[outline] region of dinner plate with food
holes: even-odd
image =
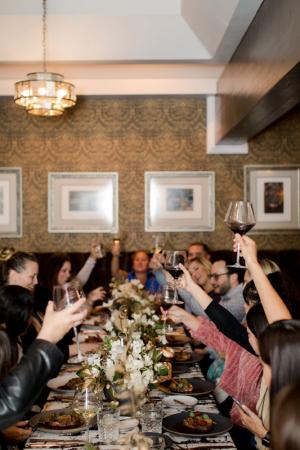
[[[182,394],[194,396],[203,396],[207,395],[215,389],[213,384],[205,380],[198,378],[176,378],[174,377],[170,380],[165,381],[160,385],[160,389],[164,392],[168,393],[172,395],[178,394]]]
[[[65,394],[63,395],[68,394],[73,395],[78,388],[79,388],[83,381],[80,377],[77,376],[73,373],[67,373],[65,374],[49,380],[47,384],[48,387],[54,391],[58,393]]]
[[[175,352],[173,360],[174,364],[182,364],[186,365],[189,364],[193,364],[202,360],[203,356],[204,355],[199,354],[196,352],[186,349],[178,350],[178,348]]]
[[[208,412],[210,413],[191,410],[185,411],[164,417],[162,425],[164,430],[179,435],[190,437],[206,437],[219,435],[225,433],[231,429],[232,423],[229,418],[225,417],[220,414]]]
[[[40,431],[51,433],[60,434],[74,434],[85,430],[86,426],[84,418],[75,414],[71,408],[65,408],[57,410],[42,412],[32,417],[29,422],[30,426]],[[96,419],[95,417],[90,425],[90,426],[95,425]]]

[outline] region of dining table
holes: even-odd
[[[228,431],[216,435],[196,436],[188,436],[175,433],[165,429],[163,419],[163,445],[159,448],[178,450],[190,449],[193,450],[235,450],[236,448]],[[26,442],[25,449],[31,450],[44,449],[69,450],[73,449],[92,448],[86,446],[86,439],[85,430],[80,430],[76,433],[71,434],[60,432],[42,430],[37,426],[33,426],[33,432]],[[176,396],[170,394],[167,389],[162,389],[159,387],[150,391],[149,398],[150,402],[162,402],[164,419],[180,413],[189,410],[189,406],[183,402],[176,400]],[[99,450],[132,450],[126,441],[126,437],[120,430],[120,438],[118,442],[111,444],[104,444],[100,439],[97,424],[89,430],[89,443]],[[51,390],[46,402],[43,406],[42,412],[53,411],[71,406],[73,398],[72,395]],[[205,395],[194,397],[193,409],[199,411],[214,415],[219,414],[213,392],[210,392]],[[182,366],[183,370],[177,375],[179,378],[205,380],[200,368],[197,358],[196,360]],[[66,364],[62,366],[59,376],[65,376],[71,374],[75,374],[80,367],[73,364]],[[186,343],[183,347],[187,350],[191,350],[190,343]],[[31,421],[34,425],[34,416]],[[84,328],[89,328],[87,324]],[[135,431],[139,432],[139,428]]]

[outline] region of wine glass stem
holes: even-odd
[[[75,337],[76,341],[77,351],[78,359],[81,359],[82,358],[82,354],[80,348],[79,337],[78,332],[76,327],[73,327]]]
[[[174,303],[177,303],[178,301],[178,294],[176,286],[174,288]]]
[[[86,441],[89,443],[90,442],[89,437],[89,421],[87,422],[86,437]]]
[[[236,263],[238,265],[240,265],[240,245],[238,242],[237,248]]]

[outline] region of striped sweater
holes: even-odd
[[[254,412],[256,412],[256,404],[258,400],[262,375],[262,366],[258,357],[251,354],[235,342],[228,338],[222,333],[218,329],[215,324],[205,317],[198,317],[199,327],[195,332],[191,332],[192,336],[196,339],[211,347],[221,354],[225,354],[225,363],[219,386],[231,396],[234,397],[247,406]],[[240,416],[238,408],[235,404],[231,411],[231,418],[236,425],[241,425]]]

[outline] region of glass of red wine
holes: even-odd
[[[224,221],[233,233],[238,233],[241,235],[245,234],[255,226],[256,222],[252,204],[250,202],[242,201],[232,201],[229,205]],[[246,267],[240,264],[240,248],[238,244],[236,263],[228,267],[244,268]]]
[[[185,264],[186,258],[186,251],[165,251],[165,257],[164,268],[168,271],[175,281],[183,274],[183,271],[180,269],[179,264]],[[164,303],[177,304],[183,304],[183,302],[178,299],[178,294],[176,286],[174,281],[174,287],[173,285],[174,293],[173,298],[168,301],[165,298]]]

